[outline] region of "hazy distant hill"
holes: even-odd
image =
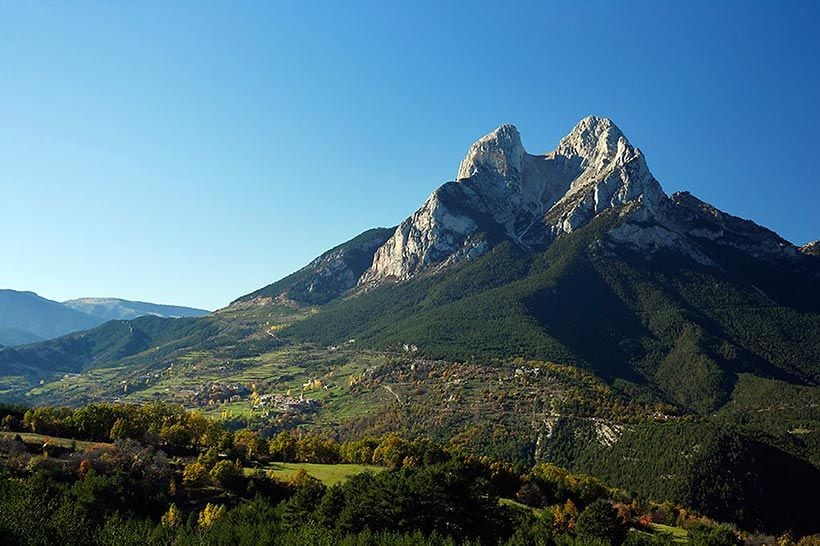
[[[33,292],[9,290],[0,290],[0,345],[9,347],[28,344],[55,338],[63,335],[96,327],[110,320],[131,319],[148,315],[167,318],[196,317],[206,315],[209,311],[192,308],[131,301],[113,298],[81,298],[62,303],[46,299]]]
[[[72,309],[54,301],[43,298],[32,292],[25,292],[10,290],[0,290],[0,345],[15,345],[53,338],[72,332],[92,328],[102,323],[103,319]]]
[[[11,327],[0,327],[0,346],[12,346],[33,343],[44,340],[44,338],[22,329]]]
[[[127,320],[147,315],[168,318],[196,317],[206,315],[209,311],[201,309],[179,306],[166,305],[112,298],[102,298],[87,297],[62,302],[65,306],[105,320]]]

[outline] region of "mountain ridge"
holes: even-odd
[[[42,297],[31,291],[17,291],[3,288],[0,292],[0,328],[5,328],[8,337],[0,338],[0,344],[7,345],[15,344],[19,341],[26,342],[54,338],[72,332],[95,327],[102,323],[100,319],[64,306],[59,303]],[[16,331],[14,335],[9,334]]]
[[[313,268],[313,284],[320,280],[322,297],[301,295],[302,303],[324,304],[346,293],[370,289],[386,281],[406,281],[426,271],[435,272],[461,262],[473,260],[506,239],[530,252],[541,252],[558,237],[577,229],[605,210],[618,207],[626,221],[607,235],[608,242],[650,253],[662,248],[673,248],[704,265],[717,266],[700,248],[704,242],[733,246],[764,260],[799,259],[816,252],[816,246],[797,247],[770,230],[722,211],[684,191],[668,197],[650,171],[640,149],[632,145],[614,121],[592,115],[583,119],[560,141],[554,151],[538,155],[527,154],[515,125],[504,124],[474,142],[459,165],[457,178],[436,188],[424,203],[385,238],[381,227],[378,238],[368,240],[375,250],[358,247],[357,267],[352,269],[335,261],[345,280],[337,279],[323,260],[376,231],[370,230],[324,254],[296,273],[235,301],[246,302],[288,282],[296,282]]]
[[[206,310],[183,306],[160,304],[119,298],[97,297],[84,297],[60,302],[65,306],[105,320],[125,320],[147,315],[152,315],[167,318],[178,318],[196,316],[202,316],[210,312]]]
[[[60,337],[64,335],[97,327],[109,320],[131,319],[146,315],[163,317],[188,316],[203,316],[208,311],[178,306],[171,306],[113,298],[82,298],[61,303],[42,297],[31,291],[20,291],[5,289],[0,291],[0,345],[16,346],[39,342]]]

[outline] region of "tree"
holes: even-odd
[[[325,495],[326,486],[317,479],[310,476],[302,472],[297,472],[294,476],[291,483],[297,486],[294,495],[284,504],[284,518],[287,524],[295,527],[310,522],[313,518],[313,514]]]
[[[238,463],[223,460],[217,463],[211,470],[209,475],[210,475],[211,480],[227,488],[235,488],[239,483],[243,475],[243,471],[242,466]]]
[[[319,524],[329,528],[334,527],[345,504],[345,497],[343,488],[338,484],[327,489],[318,506],[315,512],[316,519]]]
[[[183,516],[182,512],[176,505],[172,503],[169,508],[167,512],[162,516],[161,521],[161,526],[168,528],[172,528],[180,526],[183,522]]]
[[[268,456],[268,443],[256,432],[245,429],[235,432],[234,439],[234,445],[240,456],[246,460],[257,459]]]
[[[208,503],[199,515],[198,520],[198,526],[203,529],[207,529],[217,521],[223,517],[225,513],[225,506]]]
[[[394,469],[400,467],[406,455],[408,443],[395,433],[390,433],[385,436],[373,453],[373,463],[386,466]]]
[[[596,538],[607,542],[611,544],[621,544],[625,537],[626,531],[626,527],[623,522],[619,519],[617,511],[609,502],[603,499],[600,499],[593,502],[582,511],[578,519],[575,529],[579,536],[590,538]]]
[[[689,530],[689,537],[690,543],[694,546],[739,546],[742,542],[731,528],[725,525],[711,526],[700,524]]]
[[[202,463],[196,462],[192,462],[185,466],[183,473],[183,483],[187,485],[202,485],[208,480],[208,470]]]
[[[270,441],[270,454],[273,459],[288,462],[294,461],[296,457],[297,441],[295,437],[288,431],[282,431]]]
[[[296,442],[296,459],[301,462],[307,462],[327,464],[331,464],[339,462],[339,445],[332,439],[323,439],[317,436],[311,435],[307,435]]]

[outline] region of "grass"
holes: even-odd
[[[683,543],[688,542],[688,531],[684,529],[661,524],[653,523],[652,526],[655,531],[661,533],[670,534],[673,538],[673,542]]]
[[[298,470],[303,469],[311,476],[319,480],[326,485],[329,486],[342,482],[354,475],[368,471],[376,473],[386,470],[382,467],[368,465],[350,464],[327,464],[305,463],[272,463],[264,467],[258,469],[252,468],[246,468],[245,473],[250,474],[258,470],[268,471],[278,478],[284,480],[290,479]]]
[[[21,432],[0,432],[0,438],[7,439],[14,439],[18,434],[25,443],[38,444],[43,444],[48,443],[55,446],[63,448],[70,448],[75,447],[78,449],[84,449],[91,446],[98,445],[109,445],[103,442],[76,441],[69,438],[56,437],[40,434]]]
[[[541,514],[542,510],[534,507],[528,506],[513,499],[507,498],[499,498],[499,504],[505,506],[516,508],[522,510],[530,511],[536,515]]]

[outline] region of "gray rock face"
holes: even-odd
[[[554,155],[566,158],[574,169],[572,183],[560,200],[547,212],[546,219],[554,234],[571,231],[585,224],[600,212],[632,202],[641,203],[651,214],[655,215],[668,199],[657,181],[652,175],[640,150],[632,146],[611,120],[594,117],[588,117],[581,121],[570,134],[561,141]]]
[[[661,219],[666,225],[686,235],[693,241],[710,241],[739,250],[760,259],[793,259],[800,256],[797,248],[774,232],[751,221],[728,214],[686,192],[679,192],[672,195],[670,200],[673,205]]]
[[[414,214],[402,223],[388,241],[375,254],[372,266],[361,277],[359,284],[373,284],[385,279],[404,280],[424,270],[442,267],[480,255],[501,238],[508,238],[525,248],[534,250],[545,247],[557,236],[580,227],[604,210],[631,202],[638,202],[653,212],[668,199],[650,172],[642,155],[610,120],[592,116],[584,119],[559,144],[555,151],[542,155],[531,155],[524,150],[518,131],[513,125],[503,125],[474,143],[460,165],[456,181],[447,183],[436,190]]]
[[[306,304],[311,305],[327,303],[355,286],[365,270],[373,263],[374,254],[388,239],[396,228],[376,228],[364,232],[352,239],[326,252],[295,273],[238,299],[231,304],[262,304],[276,302],[287,304]]]

